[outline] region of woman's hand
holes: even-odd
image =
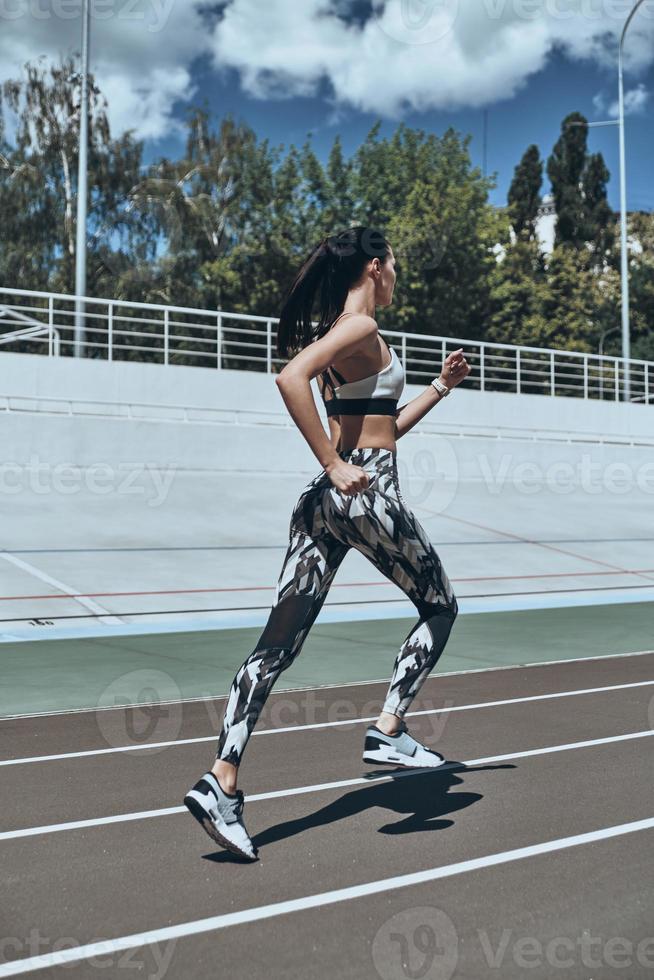
[[[353,495],[367,488],[369,484],[369,477],[367,472],[362,468],[351,464],[343,460],[339,459],[325,467],[325,471],[333,485],[337,489],[347,496]]]
[[[441,396],[434,402],[434,387],[428,385],[423,392],[400,408],[396,414],[395,423],[395,438],[398,439],[413,428],[435,405],[440,403]],[[453,388],[464,380],[471,371],[463,352],[463,348],[459,348],[445,358],[439,380],[449,389]]]
[[[471,366],[467,363],[462,347],[447,356],[443,364],[443,368],[440,375],[441,382],[451,389],[455,387],[464,380],[471,371]]]

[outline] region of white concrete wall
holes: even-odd
[[[288,481],[291,498],[301,477],[314,475],[320,467],[287,413],[272,375],[252,372],[61,358],[3,352],[0,356],[0,405],[4,464],[29,468],[67,464],[84,468],[146,467],[177,473],[208,473]],[[398,444],[399,469],[409,497],[419,495],[425,481],[456,484],[461,481],[483,483],[490,494],[498,494],[508,480],[559,479],[574,468],[578,482],[583,479],[583,465],[602,479],[614,463],[629,466],[633,478],[650,469],[654,451],[653,406],[466,390],[465,384],[440,404]],[[417,386],[407,386],[406,399],[422,390]]]
[[[114,473],[147,468],[150,474],[212,474],[220,477],[225,507],[240,509],[246,500],[255,508],[261,479],[280,487],[282,515],[296,497],[298,488],[319,470],[318,463],[290,419],[271,375],[252,372],[75,359],[4,353],[0,355],[0,411],[4,465],[27,470],[64,465]],[[599,487],[618,494],[625,470],[634,488],[644,479],[654,488],[654,410],[652,406],[466,390],[465,384],[440,404],[398,444],[398,469],[408,501],[424,500],[427,485],[438,490],[439,511],[449,504],[461,482],[481,484],[485,496],[498,496],[509,483],[528,495],[531,485],[575,483],[591,494]],[[407,400],[422,388],[407,386]]]
[[[271,375],[253,372],[118,362],[4,353],[0,354],[0,409],[12,408],[5,418],[5,449],[12,447],[15,452],[25,452],[38,436],[30,422],[31,437],[11,441],[21,413],[36,411],[58,417],[58,431],[64,440],[72,433],[77,453],[89,448],[83,432],[100,416],[119,415],[117,453],[124,449],[124,423],[129,405],[134,419],[183,420],[194,423],[269,425],[292,425]],[[654,418],[651,406],[557,397],[466,390],[465,383],[420,423],[419,431],[474,432],[513,435],[525,432],[542,436],[641,439],[654,442]],[[174,448],[184,455],[193,449],[186,443],[171,445],[169,432],[165,440],[167,456]],[[407,400],[423,389],[409,384],[406,390]],[[73,426],[63,419],[72,410],[77,417]],[[139,422],[128,427],[138,441]],[[103,427],[109,435],[112,429],[103,418]],[[51,450],[63,448],[61,444],[48,443]]]
[[[259,373],[81,360],[2,352],[0,356],[0,523],[2,527],[0,595],[21,597],[5,603],[4,618],[105,611],[129,623],[122,610],[153,609],[152,622],[162,622],[158,609],[267,605],[269,594],[258,590],[274,583],[287,539],[290,511],[305,485],[320,469],[287,412],[271,376]],[[419,517],[461,594],[502,596],[505,603],[567,602],[572,588],[608,601],[607,588],[616,590],[614,600],[643,601],[649,596],[654,493],[654,407],[466,390],[464,384],[398,443],[398,466],[403,496]],[[340,581],[366,582],[379,576],[354,552],[346,558]],[[55,603],[37,596],[54,591],[96,597]],[[226,589],[219,597],[177,593],[209,586]],[[369,599],[367,588],[338,594]],[[408,386],[407,399],[422,389]]]

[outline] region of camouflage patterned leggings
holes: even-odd
[[[218,744],[217,757],[238,766],[251,731],[279,674],[293,662],[320,610],[340,564],[351,546],[366,556],[386,577],[399,586],[416,606],[420,618],[404,640],[396,659],[383,710],[402,717],[443,651],[458,611],[453,590],[436,552],[417,519],[404,502],[399,487],[395,451],[376,448],[362,448],[338,453],[343,459],[368,471],[370,487],[354,496],[347,496],[334,488],[324,470],[303,490],[291,516],[288,547],[279,578],[275,601],[256,648],[238,670],[231,687]]]

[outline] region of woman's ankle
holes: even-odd
[[[211,771],[218,781],[219,784],[226,793],[233,795],[236,791],[237,786],[238,768],[232,764],[219,759],[216,759]]]
[[[376,727],[389,736],[396,734],[402,726],[402,719],[398,716],[388,712],[382,711],[376,723]]]

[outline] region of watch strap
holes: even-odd
[[[433,387],[437,390],[442,397],[447,397],[452,389],[449,388],[437,378],[435,378],[430,382]]]

